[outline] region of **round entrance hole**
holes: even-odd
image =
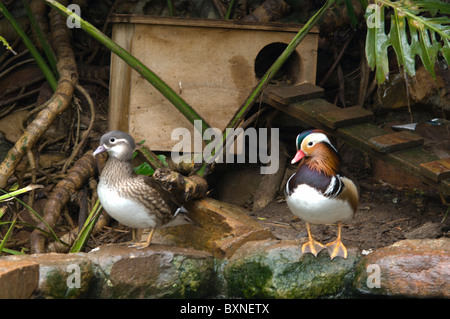
[[[284,51],[288,45],[280,42],[277,42],[266,45],[258,54],[255,60],[255,74],[258,79],[261,79],[267,71]],[[295,50],[283,65],[278,71],[273,78],[273,80],[282,81],[292,84],[296,83],[299,78],[300,72],[300,58],[297,52]]]

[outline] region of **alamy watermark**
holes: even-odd
[[[374,288],[381,288],[381,270],[379,265],[377,264],[369,264],[366,269],[366,271],[368,275],[366,282],[367,287],[371,289]]]
[[[66,281],[67,287],[70,289],[77,288],[81,288],[81,270],[79,265],[77,264],[69,264],[66,269],[66,270],[69,274]]]
[[[75,4],[71,4],[67,6],[67,9],[73,12],[67,18],[66,23],[68,28],[81,28],[81,23],[78,17],[82,16],[81,15],[81,9],[79,5]]]
[[[371,29],[374,28],[380,28],[381,26],[381,8],[379,5],[375,4],[369,4],[366,9],[366,17],[367,15],[366,21],[367,27]]]
[[[267,166],[261,166],[260,171],[261,174],[273,174],[277,172],[279,167],[279,128],[270,128],[270,144],[269,142],[269,130],[266,128],[246,128],[245,130],[241,128],[226,128],[225,132],[226,140],[225,145],[223,148],[224,137],[220,129],[216,128],[208,128],[201,134],[202,120],[194,120],[194,134],[193,139],[190,131],[186,128],[177,128],[172,131],[171,136],[172,140],[179,141],[173,147],[171,153],[171,159],[176,163],[182,161],[185,155],[194,153],[194,163],[200,163],[205,162],[209,164],[215,163],[245,163],[248,157],[248,163],[257,163],[259,162]],[[206,145],[203,149],[203,141],[211,141]],[[268,146],[270,145],[270,153]]]

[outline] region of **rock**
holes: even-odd
[[[441,239],[428,239],[404,240],[387,247],[381,248],[366,256],[358,265],[354,286],[359,292],[372,295],[383,295],[400,297],[439,298],[441,297],[450,298],[450,238],[443,238]]]
[[[409,82],[411,86],[409,91],[410,93],[412,102],[427,106],[428,108],[433,107],[436,109],[442,108],[442,110],[449,110],[450,97],[446,94],[440,93],[443,91],[448,91],[450,78],[447,66],[439,61],[437,61],[436,72],[436,79],[433,78],[423,65],[417,67],[416,73],[413,81]]]
[[[17,111],[6,116],[0,120],[0,127],[5,135],[6,140],[12,143],[16,143],[17,141],[22,135],[25,130],[25,123],[29,116],[29,111]]]
[[[228,298],[314,298],[339,296],[350,290],[349,286],[353,279],[354,266],[359,260],[360,256],[356,249],[348,248],[348,259],[336,258],[331,261],[327,250],[320,252],[317,258],[310,254],[302,254],[300,249],[305,240],[288,240],[284,241],[266,240],[249,242],[240,247],[223,268],[223,277],[226,284],[226,294]]]
[[[90,259],[94,265],[96,279],[91,290],[89,298],[202,298],[211,296],[214,289],[214,259],[210,254],[190,249],[164,246],[153,244],[147,248],[139,250],[122,245],[102,245],[98,250],[88,253]]]
[[[90,285],[90,281],[92,277],[93,273],[90,261],[85,254],[65,254],[50,253],[46,254],[37,254],[29,255],[7,256],[2,258],[8,261],[18,263],[30,262],[39,266],[38,276],[39,280],[39,284],[33,295],[34,298],[40,298],[77,299],[85,297]]]
[[[210,252],[217,258],[230,257],[240,246],[249,241],[271,238],[273,238],[273,235],[268,228],[263,228],[258,222],[247,216],[247,212],[243,208],[213,199],[208,197],[191,202],[183,206],[189,211],[189,217],[197,222],[202,226],[190,225],[160,229],[156,230],[152,242],[166,245],[197,249]]]
[[[153,245],[148,248],[140,250],[121,245],[105,245],[89,253],[63,254],[53,253],[15,256],[5,256],[0,258],[0,298],[122,298],[192,298],[213,297],[215,289],[214,259],[210,254],[190,249]]]
[[[384,84],[378,86],[378,92],[380,107],[384,109],[396,109],[404,107],[407,107],[407,98],[405,85],[403,76],[400,74],[395,74],[388,79]]]
[[[37,263],[30,261],[20,261],[0,260],[0,299],[25,299],[30,298],[32,294],[38,286],[39,276],[39,266]]]
[[[431,239],[436,238],[442,235],[442,230],[443,226],[441,223],[433,222],[430,221],[404,234],[405,238],[410,239],[423,239],[427,238]]]

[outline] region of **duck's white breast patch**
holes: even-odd
[[[121,196],[116,192],[107,187],[99,185],[98,190],[98,195],[101,203],[106,212],[120,223],[133,228],[153,228],[157,226],[156,220],[153,216],[148,214],[144,206]]]
[[[352,219],[354,213],[349,203],[345,201],[335,198],[328,198],[324,196],[315,189],[305,184],[303,184],[296,187],[290,196],[286,196],[286,202],[292,213],[307,222],[314,224],[332,224],[340,221],[342,222],[346,222]]]

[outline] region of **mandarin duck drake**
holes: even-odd
[[[129,134],[116,130],[104,134],[100,140],[100,146],[94,151],[93,156],[105,152],[109,153],[108,159],[100,175],[97,191],[100,202],[108,214],[122,224],[133,228],[133,238],[131,247],[144,248],[150,244],[155,228],[172,227],[187,224],[196,224],[186,216],[187,211],[179,204],[175,203],[173,197],[155,180],[149,176],[135,174],[132,164],[132,157],[135,147],[135,142]],[[147,229],[152,228],[146,242],[135,242],[135,229]]]
[[[296,141],[297,152],[291,163],[294,164],[300,161],[297,170],[288,180],[285,187],[287,205],[293,214],[305,221],[309,240],[302,247],[302,253],[311,253],[316,256],[320,251],[326,247],[332,259],[339,256],[347,259],[347,250],[341,239],[341,232],[342,224],[351,220],[357,209],[359,196],[357,188],[352,180],[339,175],[340,157],[338,152],[322,130],[309,130],[298,135]],[[312,238],[310,224],[334,224],[338,225],[337,239],[333,242],[323,245]]]

